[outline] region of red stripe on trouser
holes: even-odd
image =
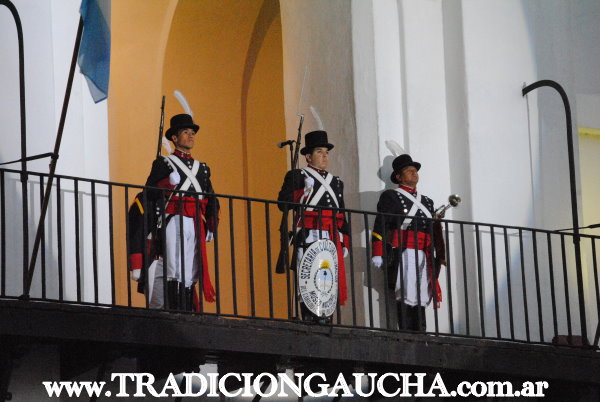
[[[347,298],[347,291],[345,267],[343,253],[343,248],[338,235],[338,229],[342,227],[345,218],[344,214],[340,213],[335,214],[337,222],[337,230],[334,226],[333,211],[328,210],[324,210],[320,212],[321,218],[319,221],[319,213],[314,211],[308,211],[304,212],[304,219],[300,219],[300,226],[306,229],[316,229],[329,231],[330,239],[334,239],[336,247],[338,259],[338,280],[340,305],[344,305]]]

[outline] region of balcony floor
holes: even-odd
[[[227,318],[210,315],[196,315],[114,307],[108,308],[43,302],[2,299],[0,303],[0,335],[5,343],[14,346],[38,343],[62,345],[64,351],[76,360],[77,345],[85,345],[87,360],[93,361],[94,350],[100,359],[110,355],[147,355],[151,351],[168,355],[180,353],[189,356],[194,365],[205,362],[215,362],[232,368],[264,370],[291,367],[328,367],[334,370],[388,371],[393,370],[459,373],[477,373],[481,375],[565,381],[600,386],[600,353],[588,349],[519,343],[480,339],[403,333],[389,331],[327,327],[293,322]]]

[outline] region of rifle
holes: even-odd
[[[157,156],[155,157],[159,158],[161,154],[162,141],[164,126],[164,115],[165,101],[165,97],[163,94],[162,98],[161,111],[161,115],[159,129],[158,141],[157,152]]]
[[[284,273],[287,265],[289,268],[288,253],[289,246],[293,241],[295,231],[288,232],[287,228],[288,210],[286,209],[282,215],[279,231],[280,231],[280,250],[276,265],[276,273]],[[302,86],[296,115],[300,117],[299,125],[297,131],[297,139],[295,144],[291,144],[291,170],[297,169],[298,163],[298,156],[301,142],[302,127],[305,115],[300,113],[300,109],[308,70],[308,63],[305,68]]]
[[[287,230],[288,210],[286,209],[282,215],[279,231],[280,231],[280,249],[276,265],[276,273],[285,273],[285,266],[289,266],[289,260],[286,265],[287,254],[288,255],[287,251],[294,238],[295,232]],[[300,120],[298,128],[298,133],[294,151],[292,153],[292,163],[291,170],[296,169],[298,164],[298,153],[300,148],[302,127],[304,119],[304,115],[300,113]]]

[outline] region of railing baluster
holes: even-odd
[[[58,281],[59,301],[63,301],[64,294],[63,293],[63,257],[62,234],[62,229],[63,225],[62,220],[61,180],[58,176],[56,179],[56,186],[57,224],[57,255],[58,277]]]
[[[295,240],[297,241],[299,237],[302,237],[303,244],[300,245],[299,242],[294,245],[292,257],[292,262],[295,255],[297,258],[298,249],[300,247],[304,247],[306,244],[306,240],[304,235],[299,236],[299,234],[303,232],[304,228],[306,228],[306,208],[299,208],[300,219],[299,221],[294,217],[292,228],[292,232]],[[294,286],[294,295],[299,299],[294,303],[295,309],[295,316],[299,319],[303,319],[302,314],[300,311],[300,303],[303,301],[298,288],[298,269],[300,260],[298,257],[297,259],[294,274],[292,279]]]
[[[186,274],[186,249],[185,240],[183,232],[184,222],[184,203],[188,201],[183,198],[187,195],[180,191],[178,202],[178,216],[173,218],[178,220],[179,224],[178,234],[179,238],[179,260],[180,281],[177,285],[177,289],[176,291],[178,310],[186,310],[187,301],[186,296],[187,281]],[[200,241],[196,241],[195,244],[198,249],[197,255],[201,257],[198,258],[199,268],[199,282],[203,284],[203,268],[202,251],[200,248]],[[199,298],[203,297],[203,289],[200,285]],[[167,300],[173,300],[174,298],[170,294]],[[169,305],[169,309],[173,310],[175,306]],[[171,289],[167,289],[169,292]]]
[[[290,235],[289,237],[288,219],[289,213],[288,204],[284,204],[284,208],[282,220],[282,228],[279,229],[284,232],[279,234],[285,238],[282,244],[283,249],[284,267],[286,279],[286,292],[288,312],[288,319],[298,318],[297,314],[294,317],[294,305],[296,305],[295,300],[296,295],[292,293],[292,283],[293,279],[290,272],[289,249]]]
[[[45,220],[41,228],[40,260],[41,266],[41,283],[42,299],[46,299],[46,247],[45,224]],[[44,176],[40,175],[39,189],[40,201],[40,207],[43,208],[44,190]]]
[[[235,242],[234,229],[234,220],[233,199],[229,197],[228,201],[229,215],[229,227],[231,254],[231,268],[232,288],[233,310],[234,316],[238,316],[237,297],[236,274]]]
[[[449,319],[450,333],[453,334],[455,333],[454,324],[453,299],[452,292],[452,271],[450,249],[449,242],[450,244],[449,233],[449,225],[446,220],[444,223],[445,242],[446,256],[446,261],[447,293]]]
[[[468,300],[468,278],[466,264],[466,249],[465,245],[464,224],[460,223],[461,248],[462,258],[463,283],[464,289],[464,302],[466,327],[467,331],[467,335],[470,335],[469,305]]]
[[[539,272],[538,256],[537,245],[537,233],[534,231],[532,231],[532,241],[533,249],[535,280],[536,286],[536,290],[538,313],[538,323],[540,335],[540,341],[542,342],[544,341],[543,326],[543,319],[541,299],[540,281]]]
[[[216,313],[221,315],[221,301],[220,294],[221,296],[220,287],[220,270],[219,247],[219,243],[218,226],[215,217],[215,230],[213,234],[214,238],[213,240],[214,242],[213,250],[214,254],[215,288],[216,308]],[[219,202],[218,201],[215,196],[215,202]]]
[[[549,264],[550,287],[551,295],[552,311],[554,334],[555,338],[558,334],[557,319],[557,314],[555,292],[555,285],[553,269],[552,249],[551,238],[551,234],[547,233],[548,258]]]
[[[414,226],[413,233],[415,265],[415,281],[417,297],[417,303],[415,307],[417,312],[417,322],[418,332],[420,332],[422,327],[422,321],[420,312],[421,304],[421,273],[419,257],[418,229],[421,225],[421,218],[417,217],[413,217]],[[425,266],[423,269],[426,270]],[[408,295],[408,288],[407,293]]]
[[[522,281],[523,299],[524,313],[526,334],[526,338],[529,343],[530,340],[529,317],[528,310],[527,285],[525,270],[524,255],[523,237],[523,233],[522,229],[519,229],[519,237],[520,257],[521,267]]]
[[[509,239],[506,226],[503,230],[504,247],[505,257],[505,265],[507,277],[507,289],[508,295],[509,315],[510,337],[511,340],[515,340],[514,329],[513,303],[512,292],[511,269],[509,247]]]
[[[567,321],[567,328],[569,339],[571,338],[572,334],[572,327],[570,309],[570,304],[568,276],[567,267],[566,254],[564,234],[561,234],[561,246],[562,260],[563,276],[565,296],[565,301]]]
[[[97,232],[96,199],[95,182],[91,182],[91,196],[92,231],[92,258],[93,270],[94,292],[94,298],[96,304],[99,300],[98,277],[97,247]]]
[[[114,305],[116,304],[115,279],[115,268],[114,251],[114,247],[113,210],[113,185],[109,183],[108,187],[109,217],[109,245],[110,271],[111,293],[111,304]],[[126,257],[127,261],[129,259]]]
[[[398,322],[398,327],[403,330],[407,321],[406,312],[407,310],[402,311],[404,304],[404,298],[406,294],[404,272],[404,254],[403,250],[406,246],[404,242],[403,236],[401,236],[401,223],[402,219],[399,214],[396,218],[396,224],[395,229],[397,232],[398,245],[397,249],[398,257],[398,265],[396,278],[392,278],[392,287],[394,294],[396,290],[395,287],[399,277],[400,283],[400,290],[401,298],[400,302],[396,302]],[[388,286],[387,281],[385,286]]]
[[[270,217],[270,212],[269,210],[270,204],[265,202],[264,204],[265,208],[265,224],[266,228],[267,264],[268,292],[269,300],[269,317],[274,319],[273,298],[273,290],[272,271],[271,254]]]
[[[74,180],[74,203],[75,225],[75,238],[76,278],[76,282],[77,302],[81,302],[81,275],[80,252],[80,247],[79,224],[79,184],[78,180]]]
[[[127,257],[126,258],[125,282],[127,285],[127,306],[131,306],[132,301],[131,290],[131,283],[130,276],[131,266],[129,256],[128,254],[130,249],[130,228],[128,216],[129,204],[129,187],[125,185],[124,192],[124,211],[125,231],[126,253]],[[146,290],[148,289],[148,279],[146,274]],[[145,211],[147,206],[144,201],[143,203]],[[145,246],[142,253],[145,257]],[[143,230],[145,230],[145,218],[143,225],[144,225]],[[145,263],[144,258],[142,258],[143,263],[141,264],[144,265]],[[145,265],[141,268],[145,271]],[[146,299],[147,299],[148,291],[146,291]],[[146,307],[149,307],[149,303],[147,303]]]
[[[4,234],[0,238],[0,261],[1,265],[0,272],[0,279],[1,283],[0,294],[1,296],[5,296],[6,292],[6,236],[4,235],[6,232],[6,205],[5,198],[6,200],[5,189],[5,172],[0,170],[0,233]]]
[[[338,230],[337,215],[338,210],[332,210],[332,214],[333,230],[332,230],[334,238],[333,240],[336,245],[339,239],[340,233]],[[336,322],[339,326],[341,323],[341,310],[339,294],[339,283],[338,286],[338,297],[336,303]],[[340,265],[345,261],[338,261],[338,270]],[[340,283],[339,269],[338,271],[338,282]],[[343,252],[340,254],[342,255],[341,259],[343,260]],[[341,241],[339,246],[342,247]],[[343,285],[347,285],[347,282]]]
[[[206,239],[206,236],[203,240],[200,236],[202,232],[202,218],[194,219],[195,231],[196,236],[195,237],[194,246],[195,250],[198,275],[198,282],[197,287],[199,300],[204,294],[203,289],[204,273],[204,257],[202,247],[202,241]],[[187,295],[187,284],[185,280],[185,264],[182,264],[182,277],[183,289],[177,291],[183,293],[180,297],[183,301],[183,309],[185,310],[188,302]],[[196,196],[194,199],[195,217],[201,217],[201,210],[200,201]],[[181,245],[182,255],[184,255],[184,245],[185,239],[181,237]],[[194,292],[196,285],[193,281],[193,276],[192,279],[191,291]],[[179,217],[181,223],[183,219],[183,209],[180,209],[181,213]],[[193,273],[193,262],[191,262],[192,268],[191,273]],[[207,251],[207,247],[205,243],[205,252]],[[180,226],[180,234],[183,230]],[[180,199],[180,202],[187,202]],[[186,195],[182,193],[182,198]],[[205,237],[206,235],[206,225],[205,227]],[[184,261],[184,257],[182,257],[182,261]],[[192,297],[192,305],[193,303],[193,295]],[[205,225],[207,221],[205,220]]]
[[[356,311],[355,282],[354,254],[352,244],[353,246],[352,227],[352,213],[347,213],[349,233],[348,232],[349,242],[349,249],[350,271],[351,290],[352,312],[352,325],[355,326],[357,322]]]
[[[373,315],[372,295],[371,276],[371,267],[370,260],[371,262],[370,251],[369,226],[368,221],[368,215],[365,213],[363,213],[363,220],[365,235],[365,249],[367,265],[366,266],[367,274],[368,310],[369,315],[368,317],[369,323],[369,327],[373,328],[374,324]]]
[[[252,220],[251,201],[247,199],[246,203],[247,209],[247,217],[248,239],[248,247],[249,269],[250,288],[251,306],[251,316],[256,317],[255,293],[254,284],[254,276],[253,253],[253,249],[252,226]]]
[[[163,260],[162,269],[163,273],[160,279],[162,281],[163,291],[162,310],[168,310],[168,283],[167,268],[169,261],[169,257],[166,251],[166,244],[167,238],[166,233],[167,219],[166,221],[167,194],[166,190],[162,190],[158,200],[162,226],[158,231],[160,234],[161,239],[161,244],[163,248]],[[200,312],[203,312],[203,304],[202,289],[200,286],[199,296]],[[148,278],[147,286],[150,280],[154,280],[154,286],[156,286],[156,274],[154,278]],[[202,281],[202,272],[200,270],[199,276]],[[147,203],[145,194],[144,196],[144,203]],[[153,288],[153,294],[157,289]]]
[[[496,327],[496,334],[498,339],[502,338],[501,337],[500,317],[499,310],[499,295],[498,288],[497,269],[496,254],[495,235],[494,226],[490,226],[491,251],[492,255],[492,272],[493,276],[494,296],[495,313]]]
[[[479,307],[480,321],[481,331],[482,337],[485,337],[485,318],[484,320],[485,312],[485,307],[483,297],[483,278],[481,257],[480,242],[480,237],[479,224],[475,224],[476,244],[476,254],[478,278]]]
[[[430,242],[430,251],[432,258],[432,267],[431,273],[430,284],[433,302],[434,322],[434,331],[437,336],[439,333],[439,324],[438,309],[437,307],[439,302],[437,292],[437,286],[438,282],[436,277],[435,279],[436,266],[434,257],[435,255],[435,234],[433,228],[433,221],[429,221],[429,233],[431,241]],[[427,266],[425,266],[424,270],[428,270]]]
[[[389,259],[392,257],[387,253],[386,239],[388,239],[386,224],[386,215],[381,215],[382,221],[382,233],[380,234],[382,237],[382,251],[383,257],[382,270],[384,278],[384,300],[385,322],[385,326],[387,329],[391,329],[389,319],[390,311],[388,286],[387,282],[389,267]],[[368,260],[366,265],[370,268],[372,265],[370,260]]]

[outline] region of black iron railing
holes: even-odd
[[[439,281],[443,296],[440,301],[435,294],[426,314],[427,332],[431,334],[498,339],[517,342],[548,343],[564,338],[571,341],[596,339],[600,308],[597,247],[600,237],[581,235],[584,287],[578,288],[572,234],[521,227],[450,220],[441,220],[442,234],[445,240],[447,267],[440,272]],[[30,299],[90,305],[148,308],[149,296],[136,293],[137,283],[131,280],[128,259],[130,231],[127,214],[136,194],[145,188],[138,186],[65,176],[56,176],[30,292]],[[220,204],[220,222],[213,241],[207,244],[208,270],[214,285],[216,300],[211,304],[202,299],[202,286],[198,287],[200,313],[231,317],[297,321],[299,314],[294,273],[287,268],[283,274],[274,273],[279,251],[281,212],[276,201],[224,195],[212,195]],[[397,331],[395,290],[386,286],[388,251],[384,252],[382,269],[371,265],[371,231],[376,213],[346,209],[345,213],[351,229],[349,255],[345,258],[348,294],[346,305],[337,307],[331,325]],[[23,261],[30,257],[22,253],[22,245],[35,230],[47,179],[47,174],[28,172],[28,189],[25,200],[20,186],[21,171],[0,168],[0,298],[19,298],[24,290]],[[284,222],[284,237],[295,228],[291,218]],[[29,211],[27,228],[19,218],[24,207]],[[153,209],[145,191],[141,201],[145,210]],[[581,316],[586,320],[589,333],[582,333]],[[287,267],[292,248],[285,250]],[[399,220],[400,216],[386,215],[384,219]],[[298,205],[289,204],[284,207],[291,210]],[[170,310],[167,302],[161,309]]]

